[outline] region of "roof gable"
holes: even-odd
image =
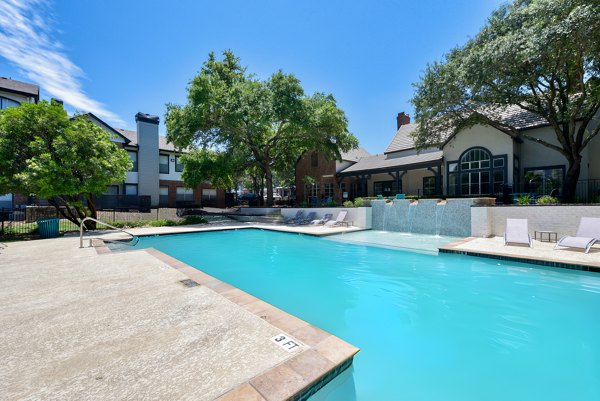
[[[115,142],[119,142],[129,144],[130,140],[119,132],[119,131],[108,124],[92,113],[88,111],[88,113],[82,115],[90,121],[95,124],[107,131],[112,135],[110,136],[115,136],[115,138],[111,138],[111,140],[116,139]]]
[[[39,100],[39,86],[15,80],[10,79],[5,77],[0,77],[0,90],[11,92],[33,97]]]
[[[417,125],[413,123],[414,124],[405,124],[400,126],[396,133],[394,137],[384,152],[384,154],[405,150],[411,149],[415,148],[414,140],[411,135],[416,129]]]

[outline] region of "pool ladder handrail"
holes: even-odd
[[[104,225],[115,230],[122,232],[131,236],[130,242],[125,242],[117,240],[113,240],[101,238],[89,238],[89,243],[88,247],[92,245],[92,239],[101,239],[105,242],[117,243],[124,244],[130,246],[135,246],[139,241],[139,237],[129,232],[111,225],[107,223],[97,219],[90,217],[86,217],[81,221],[80,226],[80,248],[83,248],[83,232],[86,221],[93,221]],[[135,239],[135,243],[131,244]]]

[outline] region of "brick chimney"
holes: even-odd
[[[404,113],[405,112],[399,112],[397,116],[397,129],[398,129],[403,125],[409,124],[410,122],[410,116]]]

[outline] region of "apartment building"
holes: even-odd
[[[123,147],[128,153],[134,167],[127,174],[126,180],[121,183],[115,183],[108,188],[105,195],[119,195],[150,196],[150,207],[172,207],[196,205],[219,207],[225,207],[225,191],[215,189],[208,183],[202,184],[195,188],[186,188],[181,178],[183,168],[180,159],[185,150],[178,150],[163,137],[159,135],[159,117],[142,113],[135,114],[136,127],[135,131],[113,127],[91,113],[86,113],[86,118],[109,133],[112,141]],[[0,108],[16,107],[23,103],[35,103],[39,101],[39,86],[2,77],[0,77]],[[28,203],[28,197],[20,195],[6,194],[0,196],[0,208],[14,208]]]
[[[0,77],[0,110],[10,107],[16,107],[23,103],[37,103],[39,100],[39,86],[14,80],[4,77]],[[9,209],[13,208],[15,201],[15,196],[12,194],[0,194],[0,209]]]

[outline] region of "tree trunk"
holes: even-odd
[[[273,204],[273,179],[272,172],[269,166],[265,170],[265,177],[267,193],[267,206],[272,208]]]
[[[569,164],[568,169],[565,176],[565,180],[563,185],[562,196],[562,203],[573,203],[575,199],[577,183],[579,179],[581,168],[581,158],[582,157],[578,156],[572,160],[569,160]]]
[[[96,219],[97,219],[97,210],[94,199],[92,194],[86,194],[86,199],[88,204],[88,208],[90,212],[89,217]],[[97,225],[95,221],[86,221],[86,226],[88,229],[95,230]]]

